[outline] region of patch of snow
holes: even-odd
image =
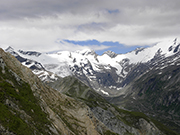
[[[112,86],[109,86],[109,89],[116,89],[118,87],[114,86],[110,85]]]
[[[164,66],[159,69],[163,69],[169,66],[167,65]]]
[[[105,95],[109,96],[109,93],[104,91],[104,90],[101,89],[101,92]]]
[[[29,68],[35,64],[33,61],[31,64],[26,64],[26,62],[22,62],[23,65]]]
[[[178,67],[180,64],[179,62],[177,65]]]
[[[32,72],[37,75],[40,74],[41,74],[45,71],[41,70],[33,70]]]
[[[118,79],[116,82],[117,83],[121,83],[122,81],[119,76]]]
[[[169,65],[175,65],[175,63],[173,62]]]
[[[89,76],[90,79],[96,79],[96,76]]]
[[[83,73],[86,75],[89,73],[87,71],[83,69]]]
[[[161,72],[158,73],[159,75],[163,73]]]
[[[50,77],[51,79],[56,80],[59,78],[55,77],[55,74],[52,74]]]
[[[42,81],[45,81],[47,78],[47,76],[43,76],[45,77],[41,78]]]
[[[122,87],[117,88],[118,91],[124,88]]]
[[[125,76],[129,73],[128,72],[127,73],[124,69],[123,72],[123,73]]]

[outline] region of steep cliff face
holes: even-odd
[[[0,132],[3,134],[90,134],[104,134],[105,131],[111,133],[107,127],[95,118],[90,109],[83,103],[72,98],[66,96],[55,90],[51,89],[43,84],[28,68],[23,66],[20,62],[17,61],[15,57],[7,53],[0,49],[0,105]]]

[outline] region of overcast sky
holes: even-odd
[[[158,42],[168,39],[172,39],[180,37],[180,0],[0,0],[0,47],[9,46],[29,50],[35,50],[47,52],[57,50],[70,50],[70,51],[82,49],[87,47],[96,50],[94,51],[114,50],[121,52],[122,47],[132,46],[130,47],[153,45]],[[90,42],[95,41],[97,42]]]

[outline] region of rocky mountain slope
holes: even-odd
[[[180,44],[177,38],[176,40],[162,42],[148,48],[139,48],[126,54],[116,54],[110,51],[106,52],[100,56],[91,50],[87,50],[72,52],[64,51],[51,54],[46,54],[35,52],[16,50],[11,47],[5,50],[12,54],[24,65],[30,68],[41,80],[57,90],[69,95],[69,88],[66,92],[65,89],[61,90],[64,82],[66,76],[73,76],[96,91],[103,96],[110,102],[116,105],[120,108],[124,108],[128,110],[138,111],[143,112],[151,117],[153,117],[165,124],[170,128],[180,133],[180,117],[179,112],[180,108],[179,103],[179,73],[178,75],[179,68]],[[80,92],[74,92],[75,95]],[[81,91],[80,94],[85,93]],[[64,79],[60,78],[65,77]]]
[[[114,131],[114,132],[122,134],[126,131],[130,132],[132,133],[134,129],[132,127],[137,128],[144,131],[140,133],[144,134],[161,134],[161,133],[149,131],[147,132],[146,126],[150,126],[151,127],[148,123],[143,120],[144,119],[152,124],[153,124],[160,129],[166,134],[174,134],[173,132],[169,133],[168,128],[163,126],[163,125],[154,119],[148,118],[147,116],[140,112],[134,112],[121,109],[117,108],[117,107],[110,104],[103,98],[92,89],[88,87],[75,78],[70,76],[65,78],[58,82],[59,83],[54,84],[54,82],[46,83],[50,86],[53,87],[59,91],[60,91],[65,94],[75,98],[84,102],[90,107],[96,117],[101,121],[108,127]],[[139,126],[139,122],[143,122],[145,126]],[[128,127],[122,123],[122,121],[129,125],[130,127]],[[126,129],[125,129],[121,127],[126,127]],[[136,134],[135,131],[134,134]]]
[[[152,116],[165,124],[172,129],[175,130],[180,133],[180,97],[180,61],[180,52],[177,52],[176,54],[166,58],[162,57],[157,60],[156,58],[152,60],[145,64],[147,65],[140,64],[129,74],[129,78],[133,77],[135,72],[139,71],[143,72],[138,76],[123,89],[124,90],[124,94],[112,98],[108,98],[109,101],[119,106],[120,107],[124,107],[127,109],[134,110],[146,113],[147,115]]]
[[[163,125],[158,123],[152,119],[141,113],[125,111],[116,107],[111,105],[92,89],[91,89],[76,79],[72,77],[63,78],[58,91],[48,87],[37,78],[37,76],[32,73],[30,69],[24,66],[19,62],[10,53],[6,53],[0,48],[0,107],[1,105],[0,114],[0,130],[1,134],[94,134],[116,134],[114,133],[123,134],[134,134],[138,135],[142,134],[146,135],[147,134],[177,134],[174,132],[169,130]],[[70,96],[62,94],[59,91],[60,91]]]
[[[11,55],[6,53],[1,49],[0,50],[0,98],[0,107],[1,105],[0,114],[0,133],[3,134],[73,134],[103,134],[107,132],[113,134],[108,128],[96,118],[88,107],[84,103],[71,98],[64,95],[59,92],[48,87],[43,84],[36,75],[33,74],[29,68],[24,67],[21,63],[17,61],[15,57]]]

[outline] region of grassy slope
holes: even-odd
[[[47,134],[47,132],[50,132],[48,126],[50,122],[47,118],[47,114],[43,112],[39,104],[37,99],[34,97],[31,89],[29,85],[21,80],[17,81],[15,77],[13,76],[11,72],[9,72],[7,68],[5,74],[1,73],[2,69],[0,66],[0,117],[0,121],[1,125],[10,131],[16,134],[26,134],[26,135],[35,133],[40,134],[40,133]]]

